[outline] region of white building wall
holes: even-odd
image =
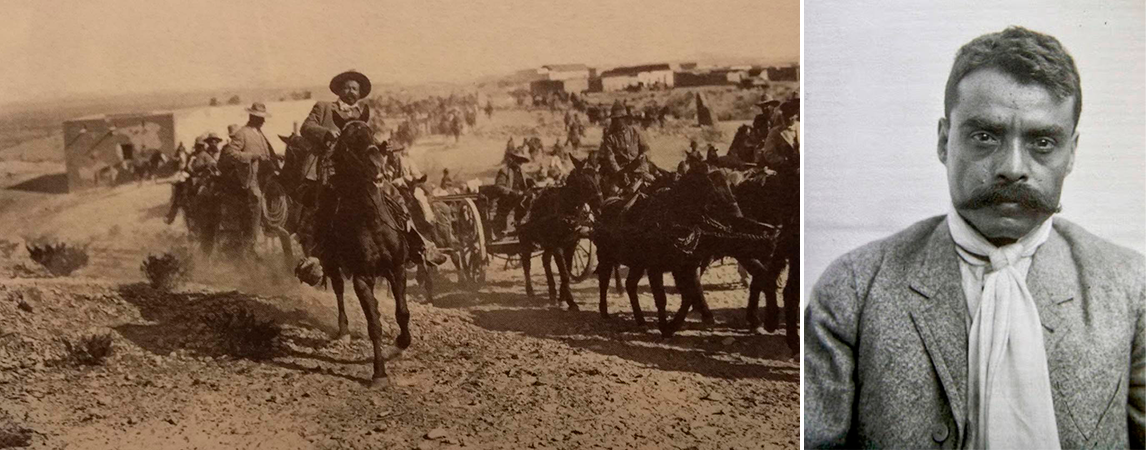
[[[227,128],[229,124],[245,125],[249,116],[245,110],[251,103],[238,105],[225,105],[213,107],[208,106],[184,109],[174,111],[175,145],[182,141],[187,149],[191,149],[197,136],[206,132],[214,131],[227,142]],[[279,137],[292,135],[293,125],[296,121],[300,127],[317,100],[307,100],[275,102],[266,102],[267,110],[271,115],[263,126],[262,131],[277,153],[281,155],[285,149],[285,145]]]

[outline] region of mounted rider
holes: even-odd
[[[655,180],[660,171],[648,158],[649,147],[644,137],[629,120],[632,116],[620,102],[616,101],[612,106],[610,114],[611,119],[610,124],[603,137],[598,154],[602,177],[602,190],[608,195],[635,195],[642,186]]]
[[[372,86],[368,76],[353,70],[337,74],[329,83],[330,90],[339,96],[336,101],[318,101],[300,127],[300,132],[309,145],[297,167],[292,167],[289,176],[299,181],[295,189],[296,197],[312,215],[303,219],[305,227],[313,229],[314,223],[319,218],[312,216],[322,202],[327,201],[330,196],[328,190],[330,178],[335,174],[329,157],[346,124],[355,121],[369,122],[371,111],[368,104],[359,101],[370,94]],[[412,223],[408,221],[407,230],[412,260],[434,263],[445,260],[438,255],[425,259],[425,241]],[[310,237],[305,237],[304,247],[310,246]]]
[[[272,167],[259,163],[271,161],[273,150],[269,142],[260,129],[270,115],[263,103],[257,102],[245,110],[249,117],[246,125],[238,129],[231,137],[231,141],[222,149],[219,161],[219,168],[224,177],[224,182],[231,191],[239,193],[244,197],[246,209],[243,231],[245,245],[249,246],[245,250],[254,255],[255,238],[261,225],[264,207],[264,199],[262,191],[262,184],[273,172]]]
[[[498,172],[494,184],[494,189],[497,195],[496,202],[497,202],[496,211],[492,232],[495,239],[503,237],[507,227],[508,214],[512,211],[516,220],[520,221],[526,213],[525,201],[528,191],[528,186],[521,165],[531,160],[523,146],[510,149],[506,153],[504,163]]]

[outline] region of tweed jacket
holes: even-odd
[[[226,174],[230,174],[240,187],[256,192],[260,192],[259,177],[268,175],[269,171],[259,171],[258,159],[264,159],[269,160],[273,154],[273,148],[260,129],[247,125],[235,132],[231,137],[231,141],[221,150],[219,160],[220,170]]]
[[[805,448],[845,447],[882,448],[962,448],[966,437],[968,349],[967,310],[956,253],[944,215],[924,220],[893,236],[866,245],[834,261],[815,286],[805,313],[804,403]],[[1026,279],[1042,323],[1058,433],[1062,448],[1142,448],[1146,431],[1146,264],[1142,255],[1103,240],[1064,219],[1055,218],[1050,237],[1035,253]]]
[[[326,149],[325,137],[330,130],[339,130],[348,122],[354,120],[369,121],[370,113],[369,106],[363,102],[358,102],[362,112],[357,117],[349,116],[338,109],[335,101],[321,101],[316,103],[300,128],[300,134],[311,141],[311,149],[315,150],[306,154],[302,165],[304,171],[303,179],[317,182],[320,178],[319,173],[318,160],[322,155],[314,152]]]

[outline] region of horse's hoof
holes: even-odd
[[[567,308],[568,311],[579,311],[579,307],[574,303],[570,303]]]
[[[771,333],[776,332],[778,327],[778,324],[766,320],[762,327],[766,332]]]
[[[388,361],[393,360],[399,358],[403,354],[403,350],[395,346],[388,346],[382,350],[381,356],[384,361]]]
[[[401,334],[396,338],[395,345],[401,349],[405,349],[409,347],[411,343],[412,339],[411,334]]]
[[[390,388],[391,384],[389,377],[385,377],[373,378],[371,379],[370,386],[371,389],[380,390],[384,390]]]
[[[601,319],[605,320],[609,320],[613,317],[607,312],[600,312],[600,315]]]
[[[702,324],[706,325],[707,326],[711,326],[716,324],[715,318],[711,316],[706,316],[708,317],[702,317]]]
[[[350,334],[347,332],[345,333],[341,333],[337,334],[334,338],[335,341],[345,344],[350,342],[351,338]]]

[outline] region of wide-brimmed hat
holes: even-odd
[[[254,116],[266,118],[271,117],[270,113],[267,110],[265,104],[259,102],[255,102],[250,107],[245,110],[249,115]]]
[[[779,100],[775,99],[771,93],[766,93],[762,95],[760,100],[756,104],[756,106],[763,107],[780,105],[781,103]]]
[[[361,73],[354,70],[350,70],[339,74],[334,77],[329,84],[329,88],[333,93],[338,94],[342,86],[346,81],[353,80],[358,82],[360,90],[360,98],[366,98],[371,91],[372,86],[368,77]]]
[[[628,116],[628,111],[626,107],[619,101],[615,101],[611,108],[610,113],[610,117],[624,117]]]
[[[231,124],[227,126],[227,131],[229,136],[233,136],[239,129],[241,127],[237,124]]]
[[[215,140],[220,142],[224,140],[214,131],[207,133],[207,134],[204,138],[204,142],[209,142],[207,141]]]
[[[532,158],[530,156],[526,151],[524,147],[517,147],[507,153],[507,156],[519,158],[525,161],[531,161]]]
[[[194,145],[198,146],[203,145],[206,143],[207,135],[206,133],[200,135],[195,138]]]

